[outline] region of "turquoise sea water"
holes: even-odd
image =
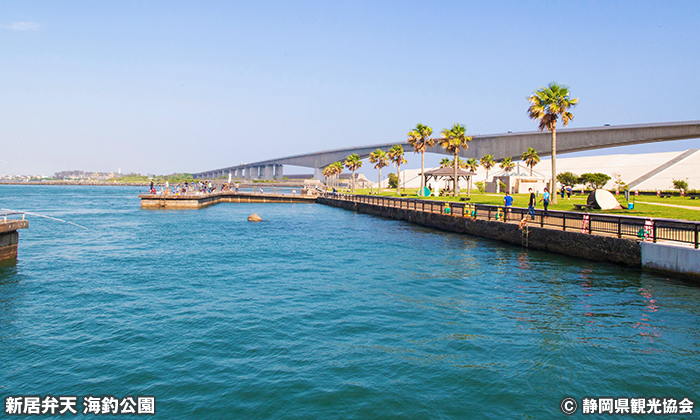
[[[563,397],[688,397],[700,406],[700,287],[619,266],[565,257],[313,204],[221,204],[197,211],[141,211],[136,195],[140,188],[0,186],[0,207],[37,212],[81,224],[90,230],[30,216],[30,228],[21,232],[18,263],[0,268],[0,396],[35,395],[155,396],[157,419],[245,419],[408,418],[412,419],[565,418],[558,407]],[[265,220],[257,225],[245,221],[255,211]]]

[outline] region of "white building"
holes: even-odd
[[[673,189],[672,180],[677,179],[687,180],[690,189],[700,189],[700,173],[697,169],[700,165],[700,149],[692,149],[684,151],[638,154],[617,154],[598,156],[567,158],[565,154],[557,158],[557,173],[572,172],[579,176],[584,173],[603,173],[612,177],[604,188],[612,190],[615,186],[615,178],[618,174],[621,180],[630,186],[631,190],[664,190]],[[488,190],[494,193],[497,180],[493,177],[497,177],[507,185],[511,191],[524,192],[532,186],[533,190],[541,192],[545,186],[545,180],[551,179],[551,158],[544,158],[533,169],[533,178],[529,174],[529,169],[521,162],[516,162],[516,169],[509,174],[504,174],[497,165],[489,171]],[[407,188],[420,188],[420,169],[401,170],[401,186]],[[480,166],[472,182],[486,181],[486,171]],[[382,188],[387,188],[389,182],[386,177],[391,170],[387,167],[383,172]],[[460,181],[460,189],[467,188],[466,182]],[[376,189],[376,182],[372,182],[372,186]]]

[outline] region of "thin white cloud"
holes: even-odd
[[[42,24],[34,22],[20,21],[7,25],[2,25],[3,28],[12,30],[21,31],[36,31],[42,28]]]

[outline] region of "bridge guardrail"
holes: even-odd
[[[528,208],[469,203],[436,201],[420,199],[377,196],[373,195],[356,195],[340,193],[326,193],[325,197],[360,203],[434,213],[446,213],[445,207],[449,207],[452,216],[502,221],[520,221],[525,218],[531,223],[543,227],[551,227],[591,234],[608,235],[654,242],[660,241],[669,241],[692,244],[697,250],[700,246],[700,222],[669,219],[656,219],[633,216],[623,216],[604,214],[551,210],[545,215],[543,210],[536,208],[534,221],[529,218]]]

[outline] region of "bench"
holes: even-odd
[[[463,202],[467,201],[470,201],[471,198],[469,197],[460,197],[459,201]]]
[[[589,208],[590,207],[586,204],[574,204],[574,209],[577,210],[581,211],[582,210],[588,210]]]

